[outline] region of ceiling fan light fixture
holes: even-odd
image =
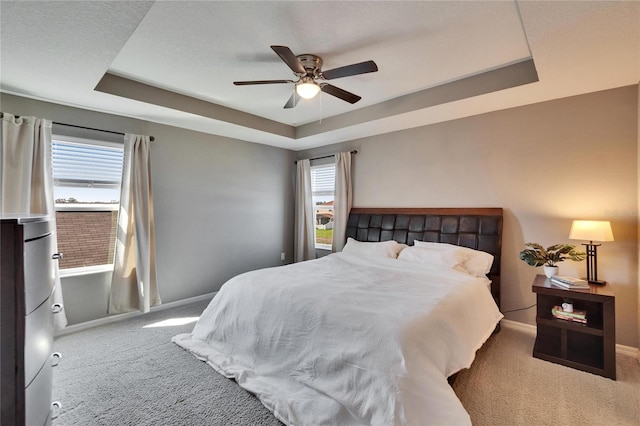
[[[295,107],[300,98],[309,99],[314,98],[321,91],[351,104],[358,102],[361,97],[323,81],[379,71],[377,65],[371,60],[336,68],[322,72],[323,61],[319,56],[311,54],[294,55],[292,51],[286,46],[274,45],[270,47],[290,69],[298,79],[297,81],[287,80],[268,80],[236,81],[232,83],[237,86],[273,84],[284,84],[295,83],[295,90],[283,108],[288,109]],[[319,79],[323,82],[319,83],[315,80]]]
[[[299,96],[304,99],[310,99],[314,97],[319,93],[321,89],[319,85],[312,79],[307,77],[302,80],[301,82],[296,85],[296,91]]]

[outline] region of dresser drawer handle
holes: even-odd
[[[52,259],[57,260],[63,259],[64,256],[63,253],[55,253],[52,255]]]
[[[59,352],[55,352],[51,354],[52,367],[54,367],[58,366],[62,357],[61,353]]]
[[[62,312],[64,308],[63,309],[63,304],[59,303],[56,303],[52,305],[52,313],[55,314]]]
[[[56,419],[59,415],[61,410],[62,405],[59,401],[55,401],[51,403],[51,411],[50,409],[51,416],[51,420],[52,420]]]

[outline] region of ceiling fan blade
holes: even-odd
[[[260,80],[256,81],[236,81],[232,83],[235,85],[255,85],[274,84],[294,83],[294,81],[290,80]]]
[[[285,46],[279,46],[275,45],[271,47],[273,51],[285,62],[294,73],[302,74],[306,74],[306,70],[300,63],[297,58],[289,48]]]
[[[300,98],[295,91],[294,92],[287,102],[284,107],[286,109],[294,108],[297,104]]]
[[[324,84],[320,87],[322,91],[352,104],[358,102],[361,98],[361,97],[349,92],[339,88],[330,84]]]
[[[369,73],[378,71],[378,67],[374,61],[370,60],[371,61],[367,61],[355,64],[345,66],[333,69],[326,71],[322,71],[322,75],[324,79],[328,80],[361,74]]]

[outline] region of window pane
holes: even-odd
[[[123,147],[112,147],[86,144],[55,139],[52,142],[52,157],[54,178],[59,185],[86,185],[117,187],[121,180],[123,160]]]
[[[117,147],[105,146],[66,140],[54,136],[52,142],[52,166],[54,182],[54,197],[57,204],[114,204],[118,204],[123,163],[123,150],[122,146]]]
[[[63,253],[64,257],[59,262],[60,269],[84,267],[109,264],[113,264],[118,210],[111,211],[56,211],[56,221],[58,245],[58,251]]]
[[[123,161],[123,146],[105,142],[63,137],[52,135],[52,166],[54,182],[54,193],[59,251],[65,255],[59,263],[61,269],[84,267],[109,264],[113,264],[118,209]]]
[[[312,195],[312,200],[314,207],[315,237],[315,248],[330,250],[332,245],[333,233],[333,213],[334,199],[335,177],[335,164],[329,164],[327,165],[315,166],[311,167]]]
[[[318,200],[314,201],[315,222],[316,234],[316,248],[331,249],[333,234],[333,199],[329,201],[322,201]]]
[[[313,166],[311,169],[312,191],[314,196],[329,196],[333,199],[335,184],[335,164],[328,164],[330,165]]]

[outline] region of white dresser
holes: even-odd
[[[53,314],[62,310],[62,306],[52,303],[52,296],[54,285],[54,263],[59,255],[53,252],[51,221],[47,216],[27,215],[0,216],[1,230],[0,234],[1,244],[0,258],[1,262],[0,295],[1,310],[0,335],[2,343],[0,353],[1,375],[0,401],[1,405],[0,424],[36,426],[51,424],[52,366],[58,362],[60,355],[52,353],[53,341]]]

